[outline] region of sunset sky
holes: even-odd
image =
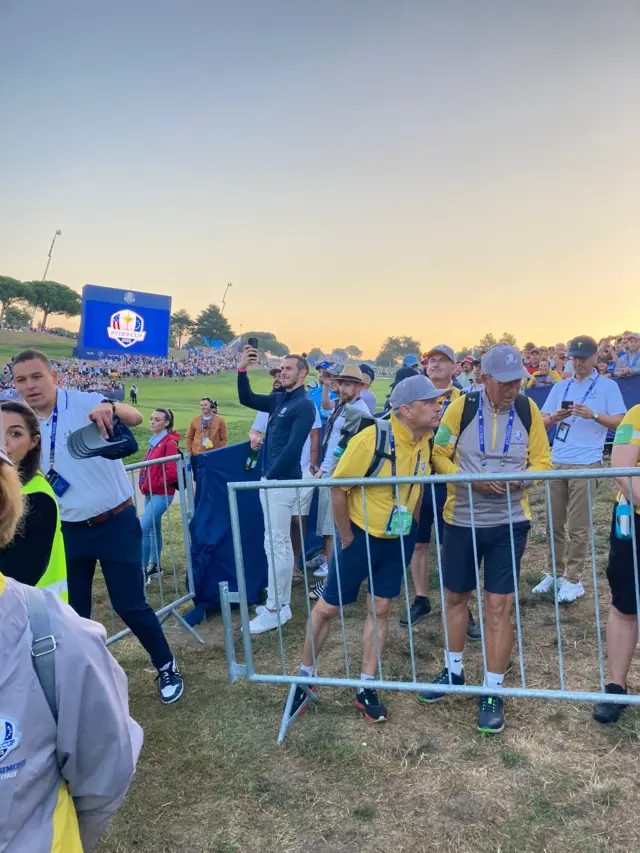
[[[62,228],[48,277],[79,290],[87,283],[171,294],[174,306],[195,314],[209,302],[220,302],[227,281],[233,282],[225,312],[234,328],[271,330],[294,350],[357,344],[373,357],[386,335],[413,335],[423,344],[472,344],[486,332],[513,331],[520,342],[554,343],[582,332],[599,336],[640,325],[640,3],[635,0],[449,0],[108,0],[4,0],[0,5],[0,273],[24,280],[41,277],[54,230]]]

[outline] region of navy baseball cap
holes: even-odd
[[[589,336],[584,335],[582,336],[578,336],[570,341],[568,349],[568,356],[572,358],[575,357],[589,358],[597,353],[598,346],[595,340]]]
[[[364,363],[359,365],[361,373],[366,375],[373,381],[375,378],[375,373],[373,369],[370,365]]]
[[[331,366],[329,362],[328,361],[324,361],[317,364],[316,365],[316,369],[319,370],[328,370]]]

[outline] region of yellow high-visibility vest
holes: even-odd
[[[42,474],[38,472],[31,480],[22,486],[22,493],[28,495],[40,492],[49,495],[54,501],[56,508],[57,524],[48,565],[44,575],[36,585],[39,588],[46,588],[58,594],[64,601],[68,601],[67,573],[65,552],[58,505],[53,489]]]

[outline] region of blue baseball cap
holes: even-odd
[[[324,361],[317,364],[316,365],[316,369],[319,370],[329,370],[330,366],[331,366],[329,362],[328,361]]]
[[[410,367],[416,367],[419,363],[418,357],[414,354],[407,354],[403,359],[403,366]]]

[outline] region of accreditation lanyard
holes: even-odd
[[[206,420],[204,416],[201,419],[201,431],[204,436],[205,430],[205,422],[207,422],[207,426],[206,431],[209,437],[213,421],[213,416]]]
[[[481,464],[483,471],[486,470],[487,461],[486,457],[484,420],[483,407],[483,395],[480,393],[478,408],[478,422],[479,442],[481,458]],[[511,438],[515,416],[515,402],[511,407],[505,434],[505,438],[502,457],[500,464],[501,469],[505,467],[508,451],[510,446]]]
[[[54,468],[55,454],[55,446],[58,422],[58,407],[57,401],[52,413],[51,424],[50,444],[49,465],[50,470]]]
[[[392,429],[390,426],[389,433],[389,442],[391,454],[391,473],[392,477],[396,477],[396,465],[395,442]],[[422,451],[420,450],[417,457],[415,467],[413,474],[414,478],[417,475],[421,459],[421,455]],[[414,485],[413,482],[410,486],[409,492],[407,496],[407,505]],[[391,488],[395,491],[395,486]]]
[[[600,377],[599,373],[593,379],[583,397],[581,401],[580,400],[580,405],[584,404],[590,394],[593,390]],[[573,377],[569,382],[566,387],[563,395],[562,402],[564,402],[567,398],[570,388],[574,381]],[[575,422],[575,415],[574,420]]]

